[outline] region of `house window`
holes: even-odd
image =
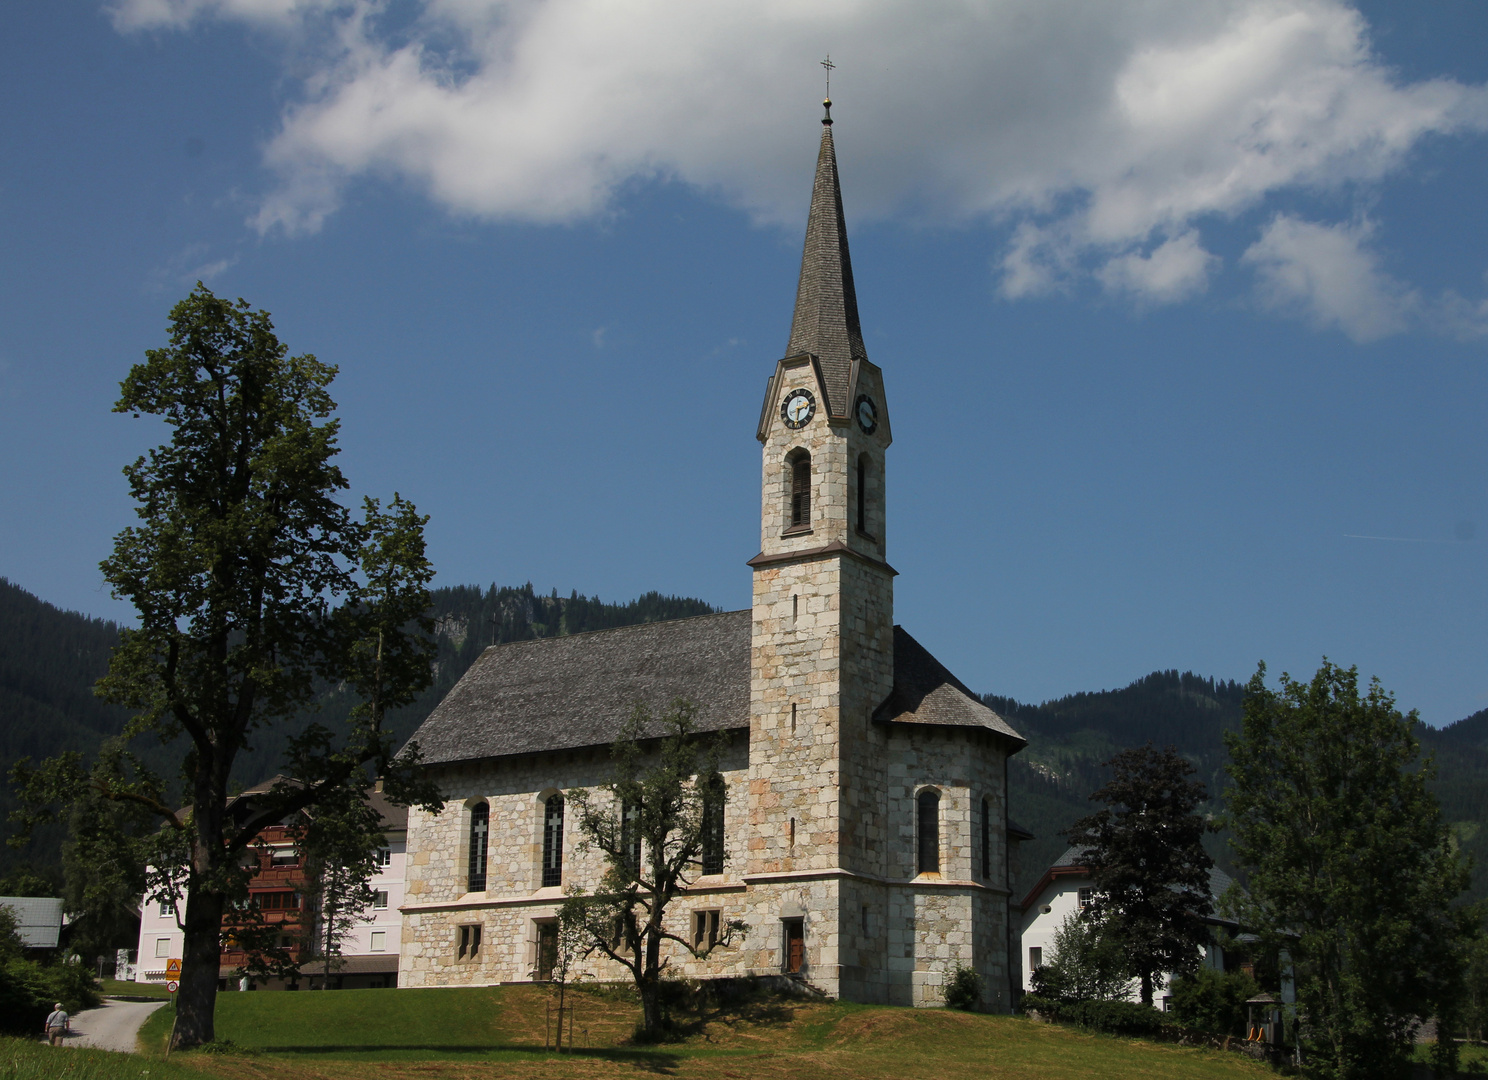
[[[726,787],[722,777],[715,772],[706,784],[703,796],[702,872],[706,875],[723,874],[725,859],[725,821]]]
[[[857,521],[857,531],[867,536],[866,510],[867,506],[866,492],[868,465],[868,459],[866,453],[858,457],[856,473]]]
[[[621,814],[621,854],[624,859],[629,873],[634,877],[638,877],[641,869],[642,844],[639,806],[624,802]]]
[[[487,883],[487,859],[489,832],[489,804],[482,802],[472,808],[469,838],[469,851],[467,891],[474,892],[485,891]]]
[[[1094,897],[1094,891],[1093,887],[1079,887],[1077,894],[1077,901],[1079,910],[1084,910],[1092,901]]]
[[[376,861],[377,867],[389,867],[391,864],[391,859],[392,853],[390,848],[384,848],[379,850]]]
[[[811,458],[809,452],[802,449],[794,452],[788,462],[790,481],[790,498],[789,527],[793,529],[809,529],[811,524]]]
[[[992,809],[990,799],[984,797],[981,801],[981,833],[980,838],[981,874],[984,879],[989,879],[993,877],[991,862]]]
[[[291,848],[279,848],[272,851],[271,858],[271,866],[279,867],[286,866],[299,866],[300,859],[298,853]]]
[[[385,890],[376,890],[373,895],[373,901],[372,906],[374,909],[383,910],[387,909],[389,905],[389,893]]]
[[[386,943],[387,931],[372,931],[370,935],[370,944],[369,951],[374,952],[382,952],[386,951]]]
[[[1030,947],[1028,951],[1028,964],[1030,973],[1036,970],[1043,966],[1042,951],[1042,947]]]
[[[164,917],[173,916],[176,912],[176,904],[174,898],[167,898],[159,901],[159,916]]]
[[[939,873],[939,816],[940,794],[932,789],[926,789],[919,794],[917,801],[917,873]]]
[[[294,892],[278,891],[280,892],[263,892],[252,894],[250,898],[250,905],[261,910],[269,911],[282,910],[293,910],[299,908],[299,895]]]
[[[158,958],[169,958],[170,954],[170,938],[157,938],[155,944],[155,956]]]
[[[717,944],[720,934],[721,912],[717,909],[693,911],[693,948],[699,951],[710,949]]]
[[[457,960],[472,960],[476,958],[479,952],[481,941],[481,927],[478,923],[477,924],[463,925],[458,928],[458,939]]]
[[[545,801],[543,840],[542,887],[560,886],[562,882],[562,861],[564,810],[564,801],[561,795],[554,794]]]

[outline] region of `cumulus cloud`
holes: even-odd
[[[1357,341],[1368,341],[1403,331],[1421,306],[1420,296],[1381,270],[1379,255],[1367,244],[1374,229],[1368,222],[1332,225],[1311,222],[1280,213],[1264,229],[1260,239],[1245,252],[1242,261],[1256,269],[1263,302],[1276,309],[1298,313],[1320,326],[1335,326]]]
[[[260,230],[314,231],[360,177],[408,182],[454,213],[492,220],[570,222],[606,213],[626,184],[655,177],[687,183],[747,209],[758,221],[799,222],[815,134],[807,105],[819,89],[817,61],[829,48],[836,63],[838,141],[854,220],[895,215],[940,222],[989,221],[1010,225],[1012,240],[1000,260],[1002,292],[1021,297],[1089,280],[1148,303],[1171,302],[1202,290],[1214,266],[1195,229],[1207,217],[1231,217],[1290,187],[1327,188],[1386,176],[1427,135],[1488,129],[1488,91],[1445,78],[1404,83],[1372,54],[1363,17],[1342,0],[1149,0],[1141,4],[1091,4],[1069,0],[994,0],[949,4],[913,4],[876,0],[760,0],[751,4],[701,4],[691,0],[422,0],[388,7],[370,0],[114,0],[113,17],[121,28],[178,27],[203,19],[232,19],[281,29],[310,54],[294,66],[312,72],[265,152],[278,181],[253,219]]]

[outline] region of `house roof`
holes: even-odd
[[[680,696],[696,703],[695,730],[710,731],[749,727],[752,611],[744,610],[488,647],[413,735],[425,762],[434,764],[613,743],[638,702],[658,717]],[[658,722],[653,734],[665,733]]]
[[[906,631],[896,625],[894,629],[894,686],[890,695],[873,714],[874,721],[926,725],[981,728],[992,731],[1017,744],[1019,750],[1027,741],[1001,717],[983,703]]]
[[[59,898],[35,897],[0,897],[0,906],[9,908],[15,913],[18,935],[26,948],[54,948],[58,945],[63,921],[63,900]]]
[[[1021,907],[1024,911],[1037,900],[1039,896],[1055,878],[1067,876],[1084,876],[1090,874],[1086,862],[1089,850],[1072,845],[1052,863],[1023,901]],[[1234,883],[1232,878],[1216,866],[1211,866],[1209,873],[1209,889],[1211,897],[1217,902]]]
[[[391,803],[382,791],[375,785],[366,792],[367,804],[378,812],[386,829],[390,831],[401,831],[407,828],[408,808]],[[228,808],[248,797],[270,793],[280,782],[298,788],[303,782],[279,773],[269,779],[245,789],[227,800]]]
[[[824,118],[820,148],[805,238],[797,296],[786,357],[812,353],[818,358],[827,398],[827,410],[831,416],[847,416],[853,405],[847,401],[854,362],[867,359],[855,294],[830,116]]]

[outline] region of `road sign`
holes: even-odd
[[[178,990],[178,983],[175,981],[168,981],[166,984],[167,993],[173,994]]]
[[[181,973],[182,960],[178,958],[173,958],[167,960],[166,973],[167,980],[179,980]]]

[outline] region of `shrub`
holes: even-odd
[[[1083,1001],[1063,1004],[1057,1017],[1059,1021],[1090,1030],[1114,1035],[1131,1036],[1151,1036],[1159,1034],[1173,1022],[1152,1006],[1126,1001]]]
[[[1259,992],[1259,987],[1253,978],[1241,971],[1222,973],[1201,966],[1197,971],[1174,981],[1171,988],[1171,1007],[1173,1016],[1183,1024],[1219,1035],[1243,1035],[1247,1019],[1245,1001]]]
[[[1034,994],[1063,1001],[1114,1000],[1124,997],[1130,983],[1130,973],[1121,946],[1102,924],[1072,912],[1054,935],[1052,955],[1032,973],[1031,983]]]
[[[980,1003],[982,992],[982,978],[973,968],[958,964],[943,987],[943,999],[948,1007],[969,1011],[975,1009]]]

